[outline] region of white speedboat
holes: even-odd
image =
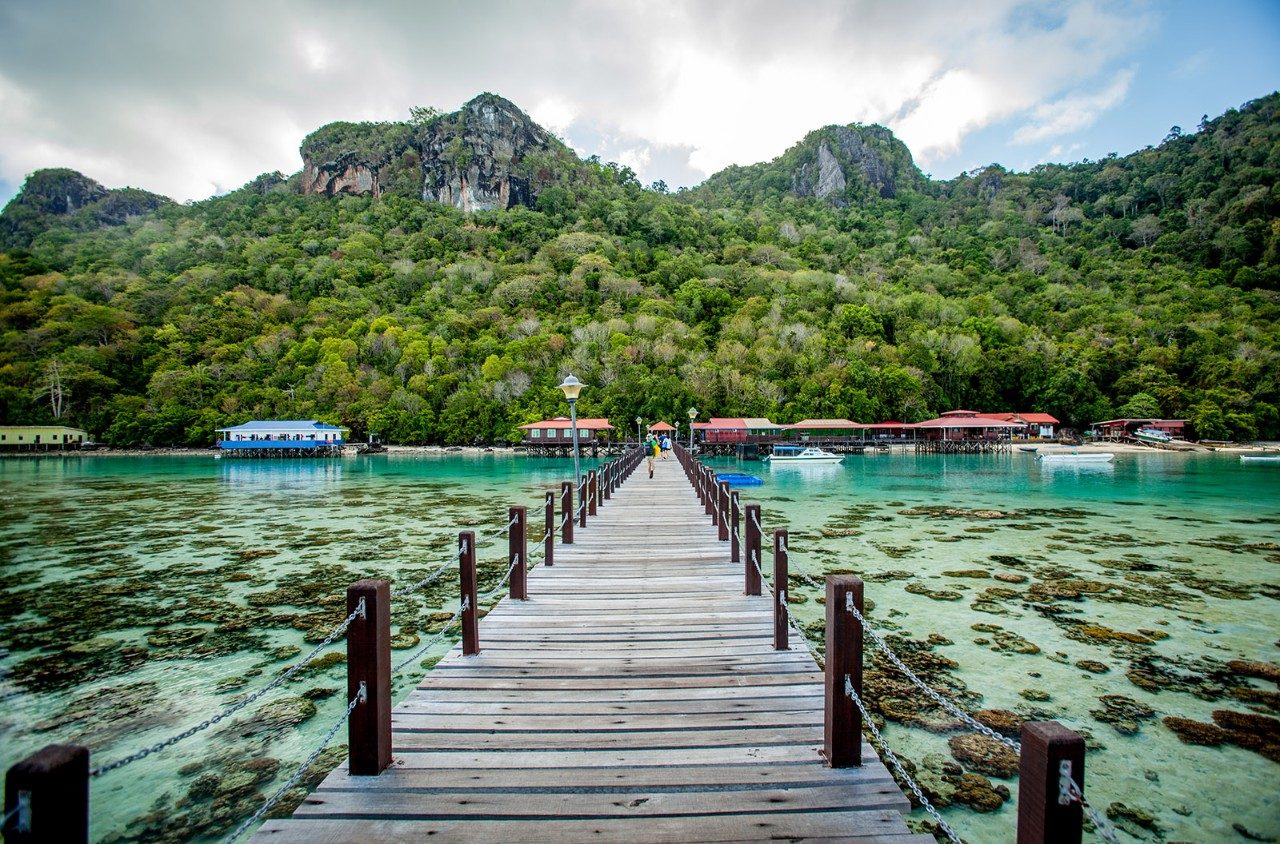
[[[1111,462],[1114,458],[1114,453],[1094,453],[1060,452],[1058,453],[1046,453],[1037,455],[1037,459],[1043,463],[1066,464],[1104,463]]]
[[[1239,460],[1243,463],[1272,464],[1280,465],[1280,456],[1259,456],[1242,455]]]
[[[808,447],[780,445],[774,447],[771,455],[768,455],[761,459],[767,460],[774,464],[831,464],[840,463],[843,459],[843,455],[832,453],[816,447]]]
[[[1138,440],[1145,443],[1154,444],[1160,444],[1169,443],[1172,439],[1171,435],[1164,431],[1153,428],[1139,428],[1134,432],[1133,436]]]

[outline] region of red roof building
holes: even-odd
[[[955,440],[984,439],[994,440],[1023,428],[1022,423],[989,418],[970,410],[954,410],[943,413],[938,418],[915,423],[914,428],[921,432],[921,438]]]
[[[1056,434],[1055,430],[1060,421],[1048,413],[1028,412],[1006,412],[1004,413],[983,413],[977,414],[983,417],[1022,424],[1025,428],[1024,434],[1029,437],[1053,438]]]
[[[1092,429],[1099,436],[1106,438],[1120,438],[1132,436],[1139,428],[1149,428],[1162,431],[1174,438],[1184,438],[1186,433],[1186,420],[1176,419],[1147,419],[1125,418],[1092,423]]]
[[[649,426],[648,430],[654,433],[668,433],[675,432],[677,429],[664,421],[660,421]]]
[[[572,444],[572,431],[571,420],[567,417],[557,417],[553,419],[517,426],[525,432],[525,444]],[[614,429],[607,418],[579,418],[577,422],[578,438],[580,442],[600,437],[607,438],[608,432]]]

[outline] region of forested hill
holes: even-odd
[[[576,159],[507,101],[485,94],[451,116],[422,111],[408,124],[335,124],[310,137],[313,169],[288,178],[268,173],[237,192],[185,207],[154,198],[114,216],[40,201],[72,171],[41,171],[0,216],[6,252],[0,255],[0,423],[52,422],[49,383],[62,384],[63,419],[112,444],[210,444],[215,427],[256,418],[316,418],[402,442],[466,443],[512,439],[515,425],[565,411],[556,383],[570,370],[588,384],[578,410],[589,417],[676,419],[692,404],[711,415],[916,421],[951,408],[1048,411],[1076,427],[1118,415],[1186,417],[1202,438],[1280,437],[1280,126],[1275,93],[1131,155],[1015,173],[995,165],[948,182],[927,180],[888,129],[855,125],[816,130],[774,162],[726,170],[689,192],[642,187],[626,167]]]

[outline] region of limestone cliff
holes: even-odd
[[[121,225],[173,201],[166,197],[136,188],[109,189],[71,168],[41,169],[28,176],[21,190],[0,213],[0,248],[27,247],[38,233],[53,227],[71,228],[80,230]]]
[[[539,190],[579,164],[571,152],[511,102],[494,94],[483,94],[464,104],[460,110],[418,125],[407,123],[331,123],[304,139],[301,151],[304,163],[300,189],[305,193],[327,195],[396,193],[448,204],[467,212],[533,205]]]
[[[430,125],[420,141],[423,166],[422,198],[453,205],[465,211],[503,209],[519,204],[533,206],[539,171],[549,155],[564,147],[512,103],[496,95],[484,94],[466,103],[458,112]]]
[[[712,176],[699,190],[753,200],[781,192],[803,197],[816,197],[839,207],[895,197],[902,191],[920,189],[926,181],[913,163],[910,152],[887,128],[877,125],[850,124],[846,126],[830,126],[813,132],[774,161],[744,167],[734,166]]]

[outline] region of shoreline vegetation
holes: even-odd
[[[1118,454],[1250,454],[1280,450],[1280,442],[1267,441],[1248,444],[1234,444],[1207,446],[1187,444],[1180,448],[1164,449],[1131,443],[1102,442],[1076,446],[1050,442],[1014,443],[1015,448],[1019,445],[1035,446],[1040,454],[1069,453],[1082,450],[1086,452],[1110,452]],[[0,458],[83,457],[149,457],[162,456],[191,457],[206,456],[212,458],[224,452],[215,447],[195,448],[169,447],[134,448],[102,447],[91,450],[79,450],[0,453]],[[384,452],[370,456],[375,457],[383,454],[416,455],[452,454],[475,455],[493,453],[526,454],[520,446],[473,446],[405,445],[383,444]],[[889,454],[914,453],[914,443],[894,443],[889,445]],[[362,444],[348,443],[343,448],[341,457],[361,456],[358,451]]]

